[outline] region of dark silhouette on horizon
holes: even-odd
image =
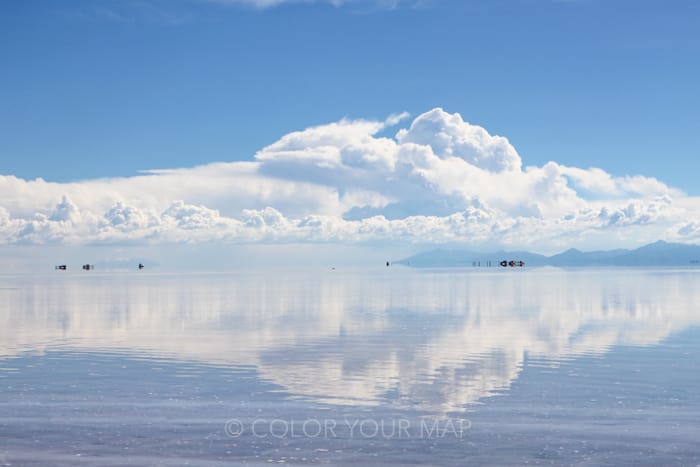
[[[493,258],[514,257],[532,267],[548,266],[563,267],[606,267],[611,266],[634,267],[700,267],[700,245],[692,244],[672,243],[659,241],[632,250],[620,249],[586,252],[572,248],[561,253],[550,256],[524,251],[511,251],[479,252],[465,250],[439,249],[416,254],[394,263],[415,267],[462,267],[478,265],[478,261],[489,257]],[[503,265],[501,260],[497,264]]]

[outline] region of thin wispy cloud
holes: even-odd
[[[67,10],[63,13],[73,20],[84,21],[94,21],[130,25],[139,23],[156,24],[166,26],[179,26],[190,22],[193,18],[192,13],[181,7],[170,3],[143,0],[139,1],[126,0],[121,2],[107,2],[97,1],[93,4]]]
[[[336,7],[353,6],[366,7],[374,9],[380,9],[389,10],[394,9],[403,4],[410,6],[422,6],[426,2],[417,0],[199,0],[211,3],[216,3],[224,5],[234,5],[265,9],[283,5],[324,4]]]

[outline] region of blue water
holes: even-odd
[[[468,464],[621,465],[697,465],[700,461],[700,421],[700,274],[692,270],[613,269],[587,270],[527,269],[414,270],[395,267],[371,271],[321,271],[178,275],[84,273],[0,278],[0,465],[205,465],[290,463],[463,465]]]

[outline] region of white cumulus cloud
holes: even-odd
[[[637,244],[660,238],[692,241],[700,237],[700,201],[651,177],[633,174],[610,174],[601,169],[565,166],[552,161],[540,166],[527,165],[507,138],[465,121],[460,115],[435,108],[404,124],[408,114],[391,115],[384,121],[346,119],[289,133],[259,150],[252,160],[146,172],[134,177],[55,183],[41,179],[24,180],[11,175],[0,175],[0,242],[4,244],[83,243],[141,243],[218,241],[236,243],[265,242],[327,242],[349,243],[400,242],[408,244],[446,243],[473,246],[531,247],[543,250],[569,246]]]

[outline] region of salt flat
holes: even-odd
[[[2,276],[0,289],[0,464],[105,465],[203,465],[288,463],[465,465],[476,464],[696,465],[700,460],[699,332],[700,274],[690,269],[502,269],[420,270],[392,267],[368,271],[350,270],[263,271],[220,274],[60,273],[43,276]]]

